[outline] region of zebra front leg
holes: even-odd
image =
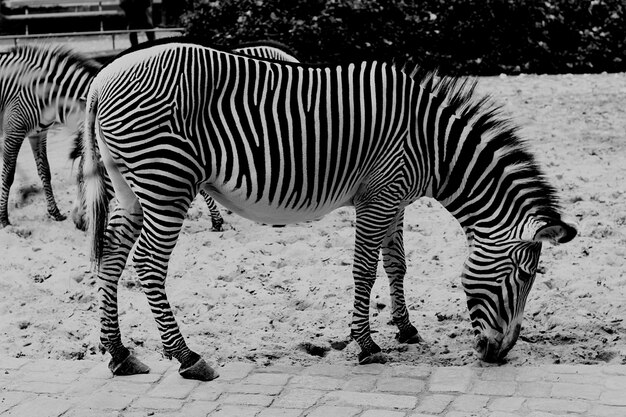
[[[8,206],[9,192],[14,180],[17,159],[19,151],[25,136],[25,132],[7,129],[5,132],[4,143],[4,148],[2,154],[3,163],[2,170],[2,182],[0,196],[0,229],[10,225],[8,215]]]
[[[212,231],[221,231],[223,230],[222,226],[224,222],[223,217],[222,217],[218,208],[213,198],[204,190],[200,190],[200,193],[204,199],[208,208],[210,212],[212,223]]]
[[[403,227],[404,209],[401,209],[398,213],[395,220],[389,229],[383,241],[382,251],[384,268],[389,280],[392,309],[392,318],[399,330],[397,337],[399,342],[412,344],[424,342],[416,329],[410,321],[408,312],[405,301],[403,283],[406,272],[406,265],[403,236]]]
[[[108,224],[106,232],[102,258],[97,276],[101,329],[101,343],[110,354],[112,358],[109,364],[109,369],[116,375],[129,375],[149,372],[149,368],[138,360],[122,343],[118,315],[118,282],[127,260],[129,254],[139,234],[142,223],[141,208],[137,205],[128,211],[118,203]]]
[[[68,217],[62,214],[59,209],[55,200],[51,184],[51,176],[49,162],[47,156],[47,130],[43,130],[30,136],[29,137],[29,141],[35,160],[38,174],[42,182],[47,204],[47,210],[52,219],[56,221],[62,221]]]
[[[135,267],[139,275],[140,282],[147,298],[159,330],[166,355],[176,358],[181,364],[179,372],[184,378],[209,381],[218,377],[218,373],[207,364],[199,355],[188,348],[180,331],[166,295],[165,284],[169,258],[178,238],[183,223],[184,213],[177,216],[164,217],[160,211],[158,215],[153,215],[144,208],[144,227],[139,238],[134,256]]]
[[[355,294],[353,316],[351,331],[352,338],[359,344],[361,351],[358,356],[359,364],[378,363],[384,363],[386,359],[380,348],[371,338],[369,318],[369,311],[371,290],[376,278],[376,271],[381,245],[386,233],[395,217],[395,208],[392,203],[389,207],[385,204],[377,205],[362,205],[356,204],[356,216],[355,249],[353,271],[355,286]]]

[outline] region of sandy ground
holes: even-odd
[[[479,91],[493,94],[516,121],[561,195],[566,215],[578,225],[580,235],[574,242],[557,247],[545,245],[538,275],[527,304],[521,338],[507,359],[513,365],[555,363],[626,363],[626,281],[625,270],[626,236],[626,116],[626,74],[497,77],[480,79]],[[190,346],[215,364],[238,359],[263,364],[355,363],[357,348],[349,339],[353,284],[351,276],[354,215],[353,209],[340,209],[319,222],[278,228],[268,227],[225,213],[226,231],[211,232],[208,211],[200,199],[192,207],[170,264],[168,292],[178,320]],[[25,192],[32,188],[41,189],[30,152],[25,145],[19,160],[19,171],[11,194],[10,217],[13,225],[0,231],[0,354],[12,357],[53,358],[100,358],[95,288],[89,284],[88,240],[84,233],[76,230],[70,220],[56,223],[46,217],[44,196]],[[375,338],[393,362],[456,365],[473,363],[472,335],[459,275],[466,252],[464,235],[455,220],[434,201],[423,200],[408,208],[405,235],[408,261],[407,302],[414,322],[427,343],[407,347],[394,341],[395,327],[390,324],[390,304],[385,275],[381,270],[372,295],[372,326]],[[161,343],[145,298],[137,284],[135,271],[129,266],[122,277],[120,288],[121,323],[124,340],[145,360],[161,360]],[[69,142],[62,131],[49,142],[54,187],[61,210],[68,213],[75,194],[72,165],[67,160]],[[322,348],[323,357],[312,355],[311,346]]]

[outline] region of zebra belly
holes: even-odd
[[[300,209],[295,209],[278,205],[264,200],[257,201],[253,201],[247,198],[244,191],[240,190],[227,190],[213,186],[208,186],[204,188],[216,201],[226,208],[239,215],[246,218],[257,222],[274,225],[279,225],[317,220],[328,214],[338,208],[352,205],[352,196],[340,202],[330,204],[311,206],[307,206]]]

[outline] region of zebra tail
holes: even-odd
[[[105,234],[109,215],[109,206],[106,194],[104,181],[105,169],[100,157],[96,140],[95,123],[97,108],[97,89],[91,88],[88,100],[83,133],[83,144],[84,158],[83,175],[85,188],[84,193],[86,204],[86,213],[88,234],[91,238],[91,261],[95,271],[99,270],[102,258]]]

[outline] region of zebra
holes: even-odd
[[[89,85],[99,68],[94,62],[79,57],[59,47],[38,46],[17,46],[0,54],[0,128],[4,137],[3,152],[2,186],[0,196],[0,229],[10,224],[8,214],[8,202],[9,192],[14,179],[18,154],[25,137],[28,137],[35,158],[38,174],[42,182],[46,198],[48,214],[56,221],[62,221],[67,217],[60,212],[53,194],[49,164],[47,157],[47,131],[55,123],[65,123],[71,118],[78,118],[76,102],[80,96],[86,96]],[[38,96],[33,84],[40,77],[54,81],[55,86],[46,97]],[[42,73],[42,67],[51,70]]]
[[[266,224],[283,224],[319,218],[341,206],[355,206],[356,222],[353,274],[354,302],[351,336],[359,346],[358,363],[385,362],[386,358],[370,335],[369,303],[380,253],[389,279],[393,319],[400,343],[418,343],[422,339],[409,318],[402,285],[406,271],[403,237],[404,208],[422,196],[437,199],[459,222],[467,236],[470,252],[461,275],[475,340],[475,352],[481,360],[492,362],[502,360],[518,339],[527,295],[533,284],[543,241],[565,243],[576,237],[576,228],[562,220],[557,191],[550,185],[510,119],[502,115],[493,98],[477,96],[473,80],[443,76],[408,63],[371,61],[318,65],[265,61],[193,44],[175,43],[159,45],[121,57],[100,71],[88,93],[85,126],[85,172],[90,237],[99,295],[101,342],[111,356],[109,367],[115,376],[149,372],[149,368],[124,346],[118,323],[117,284],[132,247],[136,271],[155,318],[166,354],[179,360],[181,377],[209,381],[219,375],[199,354],[189,349],[173,315],[164,287],[168,264],[187,210],[198,188],[206,190],[222,205],[247,218]],[[110,217],[102,187],[104,170],[112,180],[117,202]]]

